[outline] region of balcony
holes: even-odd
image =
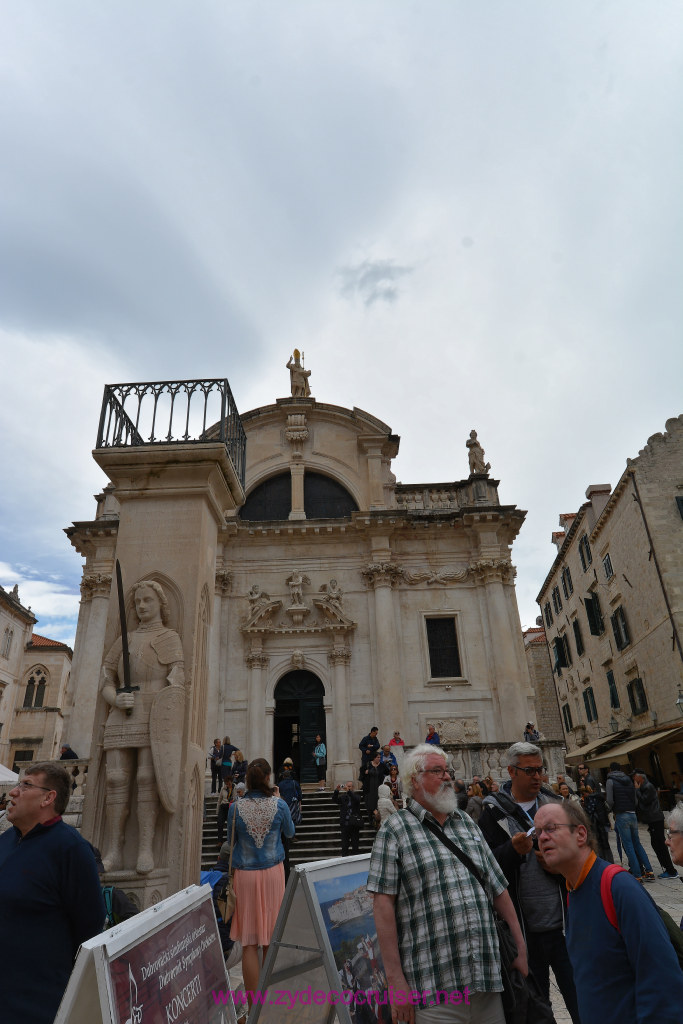
[[[227,379],[212,379],[105,385],[96,447],[100,449],[171,445],[195,445],[210,442],[222,442],[242,488],[244,488],[246,436]]]

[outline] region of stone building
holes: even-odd
[[[101,764],[103,711],[97,685],[103,658],[120,632],[114,581],[115,559],[120,559],[126,581],[156,579],[174,598],[170,626],[182,637],[187,691],[185,735],[189,729],[197,773],[213,736],[229,735],[249,759],[261,755],[278,765],[291,754],[304,782],[316,778],[312,752],[319,733],[328,747],[328,784],[357,777],[360,739],[376,724],[385,743],[397,729],[409,746],[421,742],[432,722],[463,773],[501,773],[501,752],[522,735],[527,719],[536,717],[520,626],[510,553],[526,513],[502,503],[474,430],[457,458],[470,472],[454,482],[400,484],[391,470],[400,442],[389,426],[367,412],[318,402],[310,393],[309,375],[290,359],[291,395],[241,415],[246,444],[243,492],[237,479],[218,492],[208,467],[219,451],[220,428],[207,427],[195,443],[146,446],[137,417],[125,422],[129,445],[121,433],[122,403],[158,385],[126,385],[112,406],[120,435],[112,446],[100,436],[94,456],[112,481],[98,498],[95,518],[66,530],[73,544],[85,559],[74,665],[74,697],[69,713],[69,740],[79,753]],[[191,493],[210,508],[212,519],[201,534],[177,503]],[[100,811],[87,812],[83,821],[97,843],[105,826]],[[198,800],[198,774],[189,801]]]
[[[33,628],[37,620],[29,608],[22,606],[16,585],[10,592],[0,587],[0,763],[16,771],[17,762],[58,758],[64,724],[63,709],[66,704],[71,665],[72,651],[67,645],[34,633]]]
[[[543,740],[559,741],[564,745],[564,735],[560,718],[553,670],[549,657],[545,630],[541,624],[524,630],[522,635],[529,674],[533,691],[537,718],[535,725]],[[542,622],[539,616],[538,623]]]
[[[558,552],[537,599],[543,615],[570,763],[585,759],[602,769],[613,759],[645,769],[661,786],[669,781],[671,772],[683,770],[683,652],[681,641],[683,634],[683,418],[668,419],[665,433],[653,435],[636,458],[627,460],[627,467],[614,490],[608,485],[591,485],[578,512],[560,516],[560,530],[552,536]]]

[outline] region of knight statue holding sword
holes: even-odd
[[[138,843],[136,869],[139,874],[148,874],[154,867],[153,840],[160,806],[172,813],[176,810],[178,798],[183,711],[185,696],[184,660],[181,639],[176,631],[167,627],[168,605],[163,589],[158,582],[147,580],[135,584],[133,595],[138,624],[134,632],[127,632],[120,569],[117,563],[122,634],[111,647],[103,662],[100,684],[102,696],[110,707],[104,731],[104,746],[106,766],[106,820],[103,863],[106,872],[123,868],[125,829],[137,781],[137,805]]]

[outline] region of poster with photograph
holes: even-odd
[[[311,879],[339,977],[339,987],[355,1024],[380,1024],[391,1021],[391,1012],[386,1013],[387,1006],[386,993],[387,983],[378,943],[373,913],[373,897],[367,891],[368,863],[360,871],[331,878]]]
[[[392,1020],[386,993],[386,981],[375,929],[371,896],[367,892],[368,854],[300,865],[291,872],[283,903],[263,971],[260,1004],[253,1007],[248,1024],[331,1024],[334,1020],[346,1024],[387,1024]]]

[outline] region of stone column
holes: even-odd
[[[72,667],[72,686],[73,704],[71,708],[68,729],[69,742],[82,759],[90,758],[93,737],[93,727],[99,690],[100,667],[102,663],[110,597],[112,590],[112,575],[105,573],[89,573],[85,570],[81,585],[81,602],[75,647],[75,663]]]
[[[333,669],[334,720],[335,754],[331,784],[343,783],[355,777],[355,766],[352,760],[349,730],[349,717],[347,713],[350,703],[348,676],[348,668],[352,650],[345,646],[336,646],[328,655],[328,660]]]
[[[291,511],[289,517],[290,520],[300,520],[306,518],[304,502],[304,465],[300,463],[294,463],[290,466],[291,476]]]
[[[403,735],[404,729],[403,702],[398,681],[400,677],[398,657],[399,646],[396,625],[396,618],[392,590],[404,576],[401,567],[390,561],[370,563],[360,572],[367,586],[374,589],[375,620],[374,631],[376,640],[375,659],[376,687],[376,720],[381,736],[388,736],[397,728]]]
[[[209,688],[207,734],[207,740],[212,740],[216,736],[223,737],[226,733],[226,724],[224,720],[224,702],[223,679],[221,672],[225,673],[227,666],[228,606],[228,595],[232,586],[232,573],[224,569],[216,570],[215,585],[214,611],[212,628],[209,676]]]
[[[259,646],[256,650],[252,650],[245,660],[249,668],[247,713],[247,755],[250,760],[256,756],[267,756],[261,753],[263,748],[265,731],[265,689],[264,674],[269,664],[269,658],[263,654]],[[271,718],[271,732],[272,730],[272,716]]]
[[[528,704],[526,692],[530,685],[526,665],[521,669],[515,645],[515,636],[508,607],[507,588],[503,583],[513,572],[511,564],[505,559],[481,560],[472,567],[483,585],[491,636],[490,650],[492,657],[493,668],[492,691],[496,694],[501,720],[497,724],[496,737],[511,742],[517,740],[523,731],[528,712]]]

